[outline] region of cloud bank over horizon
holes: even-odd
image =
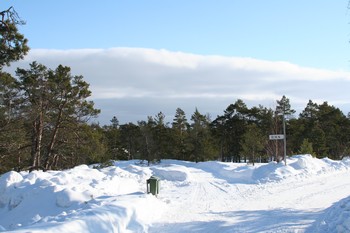
[[[73,75],[83,75],[85,80],[89,83],[92,94],[92,99],[102,112],[98,120],[102,124],[109,124],[109,120],[116,115],[120,123],[135,122],[139,120],[146,120],[148,116],[153,116],[162,111],[167,117],[167,121],[171,122],[177,107],[182,108],[187,114],[189,119],[196,107],[202,113],[209,113],[214,120],[217,115],[221,115],[229,104],[234,103],[237,99],[241,99],[249,106],[256,106],[260,104],[266,107],[274,108],[276,101],[285,95],[290,99],[292,107],[298,111],[303,110],[310,99],[318,103],[326,101],[342,110],[346,115],[350,108],[350,93],[347,88],[350,84],[350,72],[326,70],[303,67],[283,61],[268,61],[242,57],[229,57],[213,55],[198,55],[181,52],[140,48],[112,48],[108,49],[86,49],[64,50],[32,49],[25,59],[12,65],[9,71],[14,71],[14,67],[27,67],[30,62],[37,61],[52,69],[56,68],[60,64],[71,67]]]

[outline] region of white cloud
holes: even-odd
[[[230,104],[241,98],[248,104],[253,105],[261,104],[268,107],[284,94],[291,100],[292,107],[301,110],[305,107],[309,99],[327,101],[332,104],[338,103],[345,106],[350,104],[350,96],[347,89],[350,83],[350,72],[324,70],[300,66],[282,61],[267,61],[250,58],[215,56],[207,56],[160,50],[137,48],[112,48],[107,49],[52,50],[32,49],[26,59],[14,65],[22,67],[35,60],[51,68],[55,68],[59,64],[70,66],[73,74],[82,75],[89,84],[93,93],[92,98],[102,111],[101,122],[106,123],[115,115],[123,122],[141,120],[145,119],[145,115],[154,115],[161,111],[170,116],[174,113],[177,107],[183,108],[188,114],[192,114],[196,106],[204,113],[209,112],[214,117],[222,112]]]

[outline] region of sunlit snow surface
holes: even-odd
[[[350,178],[350,160],[335,161],[328,159],[317,159],[307,155],[298,155],[287,159],[287,166],[282,163],[259,164],[255,166],[244,164],[213,162],[196,163],[172,160],[163,160],[159,165],[145,166],[136,161],[115,162],[115,166],[99,169],[83,165],[64,171],[9,172],[0,176],[0,232],[116,232],[148,232],[152,233],[165,232],[176,233],[181,232],[350,232]],[[160,192],[157,197],[146,193],[146,180],[153,175],[160,177]]]

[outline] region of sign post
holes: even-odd
[[[285,128],[284,130],[284,134],[279,134],[269,135],[269,140],[283,140],[284,144],[284,161],[286,165],[286,143]]]
[[[285,165],[287,165],[286,158],[286,128],[285,119],[285,115],[283,112],[283,131],[284,139],[283,137],[284,143],[284,159]],[[285,109],[285,106],[284,107]]]

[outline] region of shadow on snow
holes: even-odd
[[[223,233],[262,232],[296,232],[306,230],[318,218],[321,213],[316,211],[314,212],[308,212],[289,209],[276,209],[274,210],[265,210],[243,211],[217,212],[209,212],[205,214],[213,219],[221,218],[225,220],[216,220],[207,222],[201,221],[186,222],[165,224],[156,224],[150,228],[150,232],[166,232],[170,233],[185,232],[219,232]]]

